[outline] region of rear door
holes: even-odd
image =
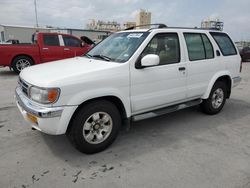
[[[62,48],[64,47],[60,46],[60,44],[58,34],[45,34],[41,37],[43,37],[43,41],[42,39],[43,44],[41,46],[40,50],[41,56],[41,60],[42,62],[46,62],[58,60],[63,58],[63,53]]]
[[[192,99],[196,98],[200,98],[205,92],[210,81],[212,77],[219,69],[223,69],[222,65],[215,56],[215,54],[213,46],[207,34],[205,33],[197,33],[188,32],[184,33],[184,41],[186,42],[187,58],[187,68],[188,72],[187,81],[187,98]]]
[[[83,45],[82,46],[83,42],[81,40],[75,37],[66,35],[62,35],[63,40],[64,44],[63,53],[64,58],[71,58],[76,56],[80,56],[86,53],[88,50],[89,49],[87,44]]]

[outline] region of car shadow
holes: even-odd
[[[104,151],[96,154],[88,155],[78,152],[69,142],[65,135],[59,136],[52,136],[41,133],[41,136],[53,154],[60,159],[65,161],[72,166],[77,166],[80,168],[89,168],[92,161],[96,164],[110,164],[110,163],[119,165],[127,161],[137,161],[138,156],[144,155],[148,153],[162,151],[166,152],[184,147],[186,140],[194,139],[196,141],[201,141],[200,135],[207,131],[211,132],[217,136],[228,137],[225,139],[230,139],[230,135],[226,135],[223,131],[219,131],[218,127],[223,126],[234,126],[231,124],[239,119],[250,114],[250,104],[240,100],[230,99],[227,103],[221,113],[212,116],[210,115],[206,115],[200,112],[199,107],[194,107],[154,118],[132,123],[131,127],[129,131],[121,131],[120,134],[114,144]],[[206,140],[204,141],[213,143],[215,140]]]
[[[8,68],[0,68],[0,77],[9,77],[18,76],[16,73]]]

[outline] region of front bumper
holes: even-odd
[[[66,131],[70,120],[77,106],[54,107],[47,107],[41,106],[33,102],[24,95],[19,87],[17,87],[15,91],[15,95],[16,103],[21,113],[26,121],[34,128],[45,133],[55,135],[64,134]]]

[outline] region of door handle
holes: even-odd
[[[43,50],[50,50],[47,48],[43,48]]]
[[[179,71],[185,71],[187,69],[184,67],[179,67]]]
[[[64,48],[65,51],[71,50],[68,48]]]

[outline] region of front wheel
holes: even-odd
[[[26,56],[19,56],[15,58],[12,63],[12,67],[14,71],[18,74],[25,68],[30,66],[34,64],[33,60],[30,58]]]
[[[110,102],[105,100],[95,101],[87,104],[82,107],[77,113],[72,121],[71,125],[67,133],[72,144],[80,151],[87,154],[96,153],[101,151],[105,149],[113,143],[119,132],[121,124],[121,117],[119,112],[117,108],[114,104]]]
[[[215,114],[219,113],[223,107],[225,103],[227,94],[227,87],[225,83],[220,81],[219,81],[215,83],[212,89],[208,99],[204,100],[203,101],[201,104],[201,108],[204,113],[212,115]]]

